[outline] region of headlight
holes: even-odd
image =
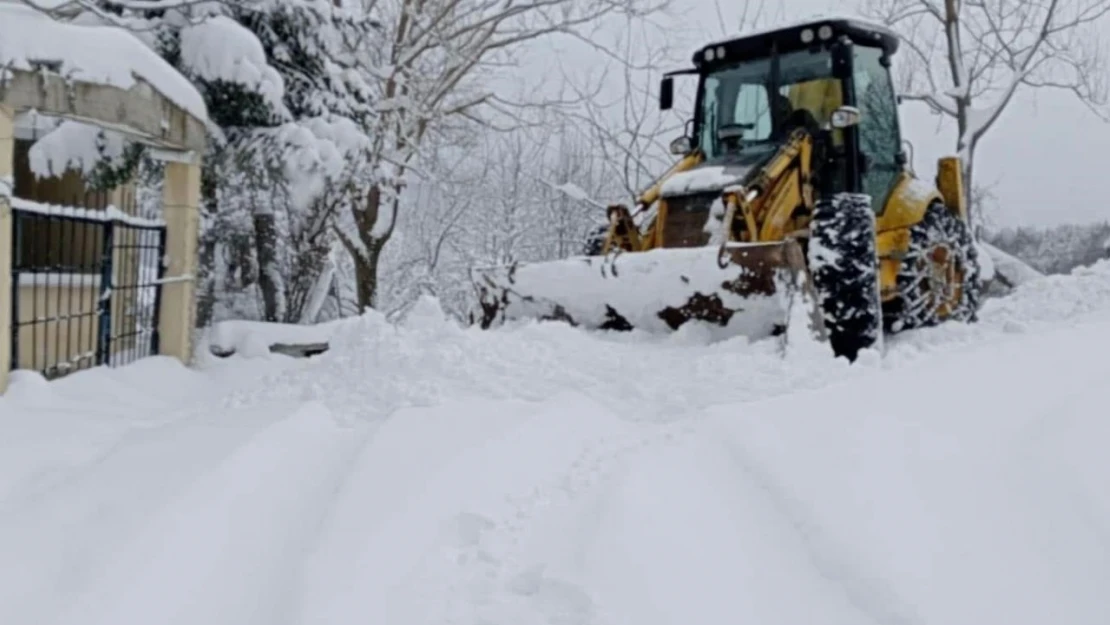
[[[807,28],[801,32],[801,39],[804,44],[810,44],[814,39],[814,33],[812,29]]]
[[[832,37],[833,33],[831,26],[827,25],[822,25],[818,31],[818,35],[821,40],[828,40]]]
[[[716,50],[716,56],[718,60],[725,58],[726,52],[724,46],[719,46]]]
[[[715,57],[715,53],[713,49],[709,48],[711,49],[706,49],[704,53],[704,57],[706,61],[713,61]]]

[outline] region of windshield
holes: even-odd
[[[840,81],[832,76],[832,57],[827,51],[810,52],[803,50],[780,55],[777,80],[772,79],[772,57],[748,60],[707,75],[702,83],[701,116],[698,143],[708,160],[739,150],[767,150],[783,140],[788,126],[787,121],[801,119],[794,112],[805,109],[817,124],[825,125],[832,111],[842,103]]]

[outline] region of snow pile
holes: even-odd
[[[981,261],[989,266],[992,272],[992,278],[996,274],[1001,276],[1015,287],[1045,277],[1042,273],[1023,261],[984,241],[979,241],[978,245],[981,251],[980,255]]]
[[[55,71],[69,80],[99,84],[129,89],[136,84],[136,77],[145,80],[166,97],[201,121],[207,120],[207,111],[201,95],[190,82],[132,34],[118,27],[68,24],[56,21],[36,10],[18,3],[0,3],[0,67],[33,72],[44,63],[56,64]],[[4,78],[4,71],[0,69],[0,79]]]
[[[745,276],[748,270],[732,264],[723,269],[718,264],[718,249],[713,247],[658,249],[633,254],[602,257],[578,257],[541,263],[477,270],[475,282],[481,285],[494,284],[493,296],[499,299],[507,292],[509,302],[504,308],[505,320],[533,319],[549,315],[559,307],[577,323],[590,328],[603,327],[610,307],[636,328],[651,332],[669,332],[670,328],[658,314],[666,308],[684,308],[695,294],[719,296],[724,306],[736,312],[720,332],[723,337],[741,335],[759,338],[769,336],[776,325],[783,323],[786,308],[779,297],[754,294],[743,298],[720,287],[725,282],[733,282]]]
[[[328,344],[341,321],[315,325],[298,325],[238,320],[228,320],[215,323],[205,334],[200,345],[201,353],[215,352],[226,354],[233,353],[250,359],[271,354],[269,347],[275,344]]]
[[[755,386],[762,395],[820,386],[832,380],[863,374],[825,351],[814,357],[788,362],[782,359],[778,340],[750,344],[743,338],[721,341],[708,330],[692,325],[668,336],[653,336],[640,332],[595,335],[560,323],[528,324],[491,331],[462,326],[446,316],[434,301],[425,299],[395,325],[376,312],[332,325],[328,330],[329,351],[311,359],[294,361],[277,355],[263,361],[291,363],[265,380],[267,398],[286,403],[318,398],[333,411],[375,420],[403,407],[430,406],[464,400],[505,399],[539,401],[570,388],[587,395],[623,417],[638,420],[669,420],[697,406],[749,399]],[[744,385],[721,385],[719,377],[721,370],[749,381]],[[221,367],[232,366],[242,359],[234,357],[216,363]],[[252,390],[228,400],[234,403],[245,400]],[[644,380],[659,380],[645,386]]]
[[[994,323],[1003,320],[1026,323],[1053,322],[1068,319],[1080,319],[1087,315],[1104,311],[1110,307],[1110,260],[1103,260],[1090,267],[1078,267],[1069,275],[1049,275],[1020,285],[1010,297],[985,301],[983,315]]]
[[[981,280],[985,283],[993,281],[997,275],[995,263],[990,251],[989,245],[980,239],[973,242],[977,253],[976,259],[979,265],[979,275]]]

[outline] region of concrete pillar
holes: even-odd
[[[12,235],[12,216],[9,198],[13,190],[14,182],[13,160],[14,146],[13,111],[0,104],[0,395],[6,390],[8,381],[13,346],[11,341],[12,333],[12,261],[13,251],[11,247]]]
[[[192,360],[194,328],[198,238],[199,234],[199,207],[201,175],[199,155],[191,163],[170,161],[165,163],[163,202],[164,216],[167,226],[166,256],[169,261],[164,274],[170,281],[162,286],[159,333],[161,354],[175,357],[187,364]]]

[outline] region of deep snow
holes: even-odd
[[[832,361],[812,345],[794,344],[784,357],[775,342],[713,341],[691,327],[669,338],[588,334],[557,324],[522,324],[487,333],[458,329],[426,302],[395,327],[373,316],[328,328],[332,351],[304,362],[253,350],[191,370],[162,358],[122,368],[83,372],[50,384],[22,373],[0,402],[0,616],[0,623],[85,625],[342,623],[435,624],[910,623],[1110,623],[1110,492],[1104,488],[1110,432],[1100,382],[1110,374],[1110,262],[1095,268],[1029,282],[1005,299],[989,301],[976,326],[947,326],[896,337],[856,368]]]

